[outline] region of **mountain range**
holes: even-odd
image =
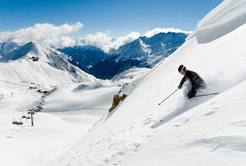
[[[109,53],[106,53],[99,48],[92,46],[80,46],[63,48],[58,50],[68,55],[69,56],[68,61],[74,65],[91,74],[98,78],[103,79],[111,79],[116,75],[124,71],[133,67],[140,67],[151,68],[154,66],[164,58],[168,57],[171,54],[184,43],[187,36],[187,34],[183,33],[179,33],[170,32],[166,33],[159,33],[149,38],[144,36],[140,37],[132,42],[125,44],[121,46],[117,50],[111,49]]]
[[[129,43],[127,43],[121,46],[116,50],[112,49],[107,53],[101,49],[91,45],[68,47],[61,49],[56,50],[45,46],[42,46],[37,43],[30,42],[24,45],[20,45],[14,42],[4,42],[0,43],[0,62],[5,62],[28,58],[34,61],[38,61],[41,55],[40,50],[46,56],[46,60],[49,65],[55,68],[68,71],[77,77],[75,67],[76,66],[80,69],[98,78],[103,79],[112,79],[114,76],[134,67],[145,68],[151,68],[161,61],[163,59],[167,57],[180,47],[185,41],[187,34],[181,33],[167,32],[169,33],[159,33],[151,37],[147,37],[143,36]]]

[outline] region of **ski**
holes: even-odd
[[[212,95],[216,95],[219,94],[218,91],[217,93],[213,93],[207,94],[197,95],[193,97],[200,97]]]

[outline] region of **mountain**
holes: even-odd
[[[90,68],[96,64],[100,61],[106,59],[109,55],[99,48],[92,46],[86,45],[88,46],[83,46],[67,47],[62,49],[58,49],[58,51],[62,52],[65,54],[69,55],[69,59],[68,57],[69,62],[78,67],[84,71],[88,72]]]
[[[89,72],[90,73],[98,78],[107,79],[112,79],[115,75],[133,67],[140,67],[151,68],[161,61],[163,59],[167,57],[175,51],[179,47],[185,42],[187,35],[183,33],[177,33],[169,32],[167,33],[160,33],[150,38],[145,37],[141,37],[132,42],[126,44],[122,46],[117,50],[111,51],[111,55],[110,58],[101,61],[91,68]]]
[[[114,54],[117,54],[117,60],[128,59],[137,59],[143,61],[141,62],[146,62],[150,65],[154,65],[161,61],[164,58],[170,55],[171,54],[179,47],[184,43],[187,36],[187,35],[183,33],[179,33],[170,32],[166,33],[161,33],[157,34],[150,38],[145,37],[141,37],[138,39],[130,43],[124,45],[119,48]]]
[[[84,72],[78,68],[74,66],[67,61],[67,57],[66,55],[48,47],[46,47],[30,42],[20,47],[18,44],[10,42],[11,43],[3,43],[1,49],[2,56],[0,59],[1,67],[0,74],[2,77],[7,79],[5,73],[9,73],[7,77],[11,80],[26,80],[41,83],[47,84],[47,82],[56,84],[63,82],[74,82],[93,81],[97,80],[92,76]]]
[[[32,52],[34,54],[38,54],[38,52],[37,48],[34,43],[30,42],[23,46],[19,46],[15,43],[4,43],[2,50],[1,48],[2,55],[2,59],[1,57],[0,62],[6,62],[12,60],[16,60],[21,58],[25,56],[30,52]]]
[[[113,58],[107,59],[108,60],[98,62],[95,66],[90,69],[89,73],[93,75],[98,78],[103,79],[112,79],[115,75],[119,74],[124,71],[133,67],[143,67],[140,61],[136,59],[127,59],[117,61],[115,57],[114,56]],[[146,67],[150,67],[151,66],[143,65]]]
[[[125,44],[121,46],[116,50],[112,50],[108,53],[103,52],[101,49],[91,46],[67,47],[69,48],[58,49],[69,56],[69,62],[76,66],[100,79],[112,79],[115,75],[119,74],[124,71],[133,67],[147,68],[151,68],[161,61],[162,59],[167,57],[175,51],[179,47],[184,43],[187,36],[187,34],[183,33],[179,33],[170,32],[166,33],[160,33],[153,36],[149,38],[147,37],[141,37],[129,43]]]
[[[120,166],[177,166],[181,165],[190,166],[205,165],[216,166],[220,165],[227,166],[244,166],[246,161],[246,135],[245,131],[246,121],[246,107],[245,103],[246,97],[246,61],[245,57],[246,49],[245,45],[246,41],[246,0],[225,0],[217,7],[205,16],[200,22],[194,32],[190,35],[185,43],[173,54],[161,62],[144,77],[133,84],[129,85],[131,88],[126,99],[118,105],[114,111],[105,116],[84,136],[80,140],[75,142],[67,151],[58,158],[49,164],[57,166],[70,165],[77,166],[81,165],[86,166],[111,166],[115,165]],[[206,82],[207,88],[198,94],[205,94],[215,92],[220,92],[216,96],[199,97],[189,100],[185,97],[186,91],[189,86],[189,81],[184,85],[183,89],[179,90],[171,96],[160,107],[158,103],[175,91],[182,77],[178,72],[177,69],[182,63],[189,69],[197,72]]]

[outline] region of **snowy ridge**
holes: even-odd
[[[5,54],[3,56],[0,60],[0,62],[2,61],[0,68],[1,68],[0,72],[1,78],[12,80],[18,80],[20,81],[25,80],[30,82],[34,82],[46,84],[48,81],[52,84],[56,84],[72,82],[93,81],[97,80],[94,77],[87,74],[76,67],[70,64],[66,59],[65,55],[53,49],[44,47],[34,43],[30,42],[23,46],[20,46],[17,48],[8,50],[4,50]],[[6,78],[6,73],[8,73],[7,76],[9,78]]]
[[[98,125],[65,153],[51,163],[52,165],[95,166],[139,166],[157,166],[164,165],[171,166],[184,165],[195,166],[199,165],[224,166],[241,166],[245,165],[246,157],[246,136],[245,132],[246,120],[246,107],[244,103],[246,99],[246,49],[243,43],[246,43],[246,32],[245,9],[245,0],[226,0],[204,18],[186,43],[179,48],[173,55],[168,58],[155,68],[136,85],[130,95],[107,117]],[[189,101],[184,97],[189,84],[185,84],[183,89],[176,93],[160,106],[157,105],[161,100],[173,92],[177,87],[182,77],[178,74],[177,69],[180,64],[184,64],[189,69],[198,72],[207,83],[207,88],[200,93],[204,94],[214,92],[219,92],[219,95],[201,98],[195,98]],[[224,22],[224,13],[230,9],[230,19],[235,21]],[[228,28],[227,24],[235,28]],[[161,124],[159,120],[163,121]]]
[[[165,57],[167,57],[172,53],[180,46],[183,44],[187,35],[182,33],[177,33],[170,32],[166,33],[160,33],[153,36],[149,38],[145,36],[141,37],[134,41],[130,43],[128,43],[120,47],[120,48],[114,53],[119,55],[116,60],[127,59],[136,59],[142,61],[142,63],[146,63],[147,61],[149,65],[154,65],[156,64]]]
[[[246,9],[245,11],[246,6],[246,2],[243,0],[237,0],[233,1],[229,0],[225,1],[219,5],[216,9],[207,14],[203,20],[201,20],[197,26],[197,28],[187,39],[191,38],[195,36],[196,36],[199,43],[205,43],[210,42],[234,30],[245,23],[246,21]]]

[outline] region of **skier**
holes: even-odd
[[[178,69],[179,73],[180,73],[184,76],[179,85],[178,88],[181,89],[183,84],[184,84],[185,81],[189,80],[191,84],[191,88],[188,93],[187,96],[189,99],[195,96],[198,89],[202,88],[203,90],[206,86],[206,85],[204,81],[197,73],[186,69],[187,68],[183,65],[180,65]]]

